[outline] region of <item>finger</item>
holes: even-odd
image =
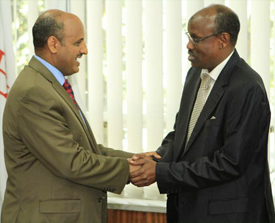
[[[156,152],[154,152],[153,156],[158,159],[161,159],[161,156]]]
[[[157,152],[153,151],[154,152],[147,152],[146,155],[149,156],[153,156],[158,159],[161,159],[161,157]]]
[[[134,179],[136,180],[134,181],[137,181],[143,178],[140,176],[143,174],[143,170],[141,169],[139,169],[130,173],[129,174],[131,180]]]
[[[142,168],[130,174],[130,178],[131,182],[137,183],[140,182],[147,182],[148,178],[148,177],[145,171]]]
[[[130,180],[132,184],[134,184],[136,186],[141,187],[145,185],[145,183],[143,179],[139,177],[135,178]]]
[[[142,167],[139,165],[131,165],[130,163],[129,168],[129,172],[130,174],[140,169]]]
[[[134,185],[138,187],[144,187],[146,185],[142,182],[138,182],[136,183],[131,183]]]
[[[151,182],[146,179],[139,179],[137,178],[132,181],[131,179],[131,183],[135,185],[136,186],[141,187],[148,186],[152,184],[152,182]]]
[[[142,164],[146,163],[146,159],[132,160],[134,159],[130,160],[129,159],[129,163],[132,165],[144,165]]]
[[[144,154],[136,154],[132,156],[132,160],[136,160],[143,159],[147,156]]]

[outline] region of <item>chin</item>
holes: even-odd
[[[65,75],[63,76],[70,76],[78,72],[71,72],[69,73],[68,73]]]
[[[197,68],[201,68],[202,67],[201,64],[195,63],[196,62],[191,62],[192,67]]]
[[[196,64],[191,62],[191,66],[197,68]]]
[[[79,69],[73,69],[75,70],[71,71],[70,75],[72,75],[79,72]]]

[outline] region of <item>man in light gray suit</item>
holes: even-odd
[[[85,34],[83,25],[76,15],[57,10],[50,10],[40,15],[33,28],[34,45],[36,54],[29,63],[19,75],[10,92],[6,104],[3,120],[3,130],[5,159],[8,175],[7,184],[2,211],[2,223],[13,223],[17,222],[28,223],[48,222],[63,223],[101,223],[106,222],[107,210],[107,191],[121,193],[129,178],[129,174],[135,167],[130,166],[127,160],[132,154],[117,150],[113,150],[97,144],[87,119],[75,101],[70,88],[65,78],[79,71],[79,57],[88,53],[84,38]],[[64,82],[67,90],[63,86]]]

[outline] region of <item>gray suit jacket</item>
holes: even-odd
[[[271,191],[267,158],[268,151],[267,147],[270,117],[269,104],[263,83],[259,75],[246,64],[235,51],[217,79],[198,120],[188,143],[185,148],[188,126],[200,81],[200,69],[191,68],[187,77],[183,92],[180,109],[177,115],[175,126],[175,131],[171,132],[163,141],[162,146],[158,149],[158,153],[163,156],[162,161],[157,164],[156,171],[158,187],[161,193],[168,193],[168,220],[172,222],[201,223],[252,223],[275,222],[273,201]]]
[[[2,223],[12,223],[16,222],[29,223],[48,222],[97,223],[106,222],[107,200],[107,190],[119,194],[127,183],[129,172],[129,165],[126,158],[131,156],[132,154],[107,148],[97,144],[89,125],[84,115],[85,124],[69,95],[50,72],[37,60],[34,57],[19,75],[10,92],[7,100],[3,118],[3,130],[6,166],[8,174],[7,186],[2,209]]]

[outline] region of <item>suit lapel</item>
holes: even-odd
[[[92,129],[91,129],[87,119],[86,118],[82,111],[83,110],[80,110],[83,116],[83,118],[85,122],[85,128],[86,126],[85,131],[87,128],[88,133],[87,134],[89,139],[92,146],[92,148],[94,148],[95,149],[97,154],[101,154],[101,152],[98,148],[96,141],[96,140],[93,134]]]
[[[66,102],[74,113],[78,120],[81,124],[88,138],[93,149],[97,151],[94,151],[99,154],[100,154],[100,151],[98,149],[95,139],[91,130],[89,126],[89,124],[84,114],[80,108],[80,112],[79,112],[76,106],[73,101],[63,87],[55,80],[53,83],[52,81],[53,87],[58,93]],[[81,111],[82,116],[82,118],[80,114],[80,113]]]
[[[94,151],[100,154],[100,152],[97,146],[95,139],[87,121],[82,111],[80,110],[83,116],[84,120],[82,118],[76,106],[64,88],[60,84],[49,70],[42,64],[36,59],[33,57],[29,63],[29,65],[39,72],[42,76],[50,82],[52,83],[53,88],[63,99],[69,106],[82,126],[89,140],[92,147],[97,151]]]
[[[235,67],[240,58],[236,50],[235,51],[224,68],[221,72],[218,78],[215,83],[213,88],[205,104],[194,128],[186,148],[182,144],[184,150],[182,155],[184,155],[189,149],[192,145],[193,143],[196,139],[199,133],[203,127],[205,123],[210,117],[213,111],[216,107],[221,99],[225,91],[226,85],[227,87],[232,72],[234,67]],[[191,113],[188,118],[188,119],[189,121]],[[185,133],[185,139],[186,137],[186,131]],[[188,130],[188,125],[187,128]]]
[[[201,80],[200,77],[201,69],[197,69],[193,68],[188,74],[185,84],[182,96],[181,104],[179,112],[177,115],[177,121],[176,132],[180,133],[181,134],[176,134],[175,142],[175,146],[174,157],[179,157],[181,153],[182,154],[184,146],[185,146],[189,122],[193,108],[195,102],[198,89],[200,85]]]
[[[218,84],[215,83],[215,86],[212,90],[206,102],[198,119],[191,135],[188,143],[185,149],[184,153],[188,150],[198,135],[205,123],[209,118],[212,112],[215,108],[217,104],[218,104],[224,93],[224,91],[223,87]]]
[[[64,100],[69,105],[71,109],[74,113],[77,118],[81,123],[81,125],[84,127],[82,128],[86,128],[85,123],[84,123],[80,114],[76,106],[72,100],[69,95],[61,85],[55,80],[52,83],[53,88],[57,91],[57,92]]]
[[[94,151],[99,154],[101,154],[101,153],[97,146],[96,141],[94,137],[88,122],[80,107],[80,111],[78,111],[78,110],[72,99],[71,99],[69,95],[61,85],[55,80],[53,83],[53,86],[54,88],[66,102],[70,107],[73,111],[78,120],[81,124],[88,138],[93,149],[97,151]],[[81,111],[82,117],[80,114]]]

